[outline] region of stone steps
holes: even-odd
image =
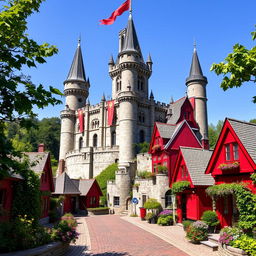
[[[218,250],[218,246],[219,234],[209,234],[208,239],[208,241],[201,241],[200,243],[208,247],[212,248],[213,251],[217,251]]]

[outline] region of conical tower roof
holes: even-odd
[[[194,47],[194,51],[192,59],[192,63],[191,65],[189,77],[186,80],[186,85],[191,82],[196,81],[202,81],[206,83],[207,83],[207,79],[203,74],[199,60],[197,53],[196,47],[195,49]]]
[[[128,52],[136,52],[140,54],[142,56],[141,51],[139,43],[136,32],[134,24],[132,17],[132,16],[131,12],[129,16],[128,22],[125,39],[123,48],[121,53]]]
[[[86,82],[86,78],[83,61],[81,48],[80,44],[80,40],[79,39],[78,44],[73,60],[68,76],[65,82],[74,81],[74,80],[77,81]]]

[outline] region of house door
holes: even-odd
[[[146,203],[147,197],[147,195],[142,195],[142,206],[143,208],[145,201]]]
[[[181,204],[182,214],[182,218],[183,220],[186,219],[187,215],[187,210],[186,206],[187,202],[186,203],[187,199],[186,201],[187,197],[186,199],[186,194],[182,194],[181,199]]]

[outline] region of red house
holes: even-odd
[[[157,165],[162,165],[168,167],[168,172],[169,180],[170,182],[179,151],[179,146],[186,146],[198,148],[203,148],[196,134],[199,129],[193,128],[189,125],[188,121],[184,120],[177,124],[173,124],[155,123],[152,138],[150,145],[149,153],[152,154],[152,172],[157,172]]]
[[[178,223],[185,219],[196,220],[200,219],[204,211],[212,209],[212,201],[210,197],[206,195],[205,189],[209,186],[214,185],[214,180],[209,174],[205,174],[205,170],[212,154],[212,151],[199,148],[180,147],[177,160],[174,169],[172,177],[171,182],[172,183],[179,181],[190,181],[190,187],[181,193],[177,193],[177,207]]]
[[[0,180],[0,221],[5,221],[9,220],[12,206],[13,198],[13,183],[16,181],[22,181],[23,179],[20,175],[13,173],[14,174],[10,174],[10,176]]]
[[[62,195],[65,197],[63,207],[63,213],[82,211],[87,209],[85,208],[94,208],[99,206],[99,200],[102,193],[100,188],[96,180],[97,179],[70,179],[67,173],[64,172],[56,178],[55,183],[55,190],[54,195]]]
[[[206,170],[205,174],[211,174],[215,181],[215,184],[241,182],[245,183],[250,188],[253,193],[256,193],[256,187],[249,176],[256,171],[256,125],[254,124],[227,118],[225,121],[216,145],[213,153]],[[218,199],[216,203],[216,211],[218,214],[220,220],[221,226],[230,226],[237,221],[238,213],[234,198],[232,196]]]
[[[48,222],[49,210],[49,208],[51,193],[54,192],[54,188],[52,171],[50,157],[50,153],[48,152],[44,152],[44,145],[40,144],[38,148],[38,152],[28,152],[24,153],[29,157],[29,160],[31,164],[31,168],[34,172],[38,174],[40,178],[40,182],[41,202],[41,207],[42,211],[41,218],[40,222]]]

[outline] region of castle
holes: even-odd
[[[150,142],[155,122],[168,123],[178,122],[177,118],[182,114],[185,120],[189,120],[191,113],[186,111],[181,104],[166,104],[155,101],[152,91],[149,95],[149,79],[152,73],[152,67],[153,63],[150,54],[145,62],[142,54],[131,13],[130,13],[127,27],[119,32],[119,51],[116,61],[111,57],[108,64],[110,76],[112,80],[112,100],[106,101],[104,94],[99,104],[91,105],[87,98],[89,94],[90,82],[85,73],[80,42],[78,44],[72,64],[67,78],[64,82],[64,93],[66,100],[66,107],[61,113],[61,131],[59,165],[59,173],[66,171],[71,178],[91,178],[96,176],[111,163],[118,162],[119,169],[116,174],[116,180],[110,196],[118,198],[122,209],[125,205],[125,200],[129,194],[131,181],[135,176],[136,166],[134,144],[146,141]],[[187,97],[192,107],[192,114],[196,122],[193,130],[199,139],[206,148],[208,144],[207,103],[206,90],[207,79],[202,73],[196,49],[195,48],[189,76],[186,80],[187,90]]]

